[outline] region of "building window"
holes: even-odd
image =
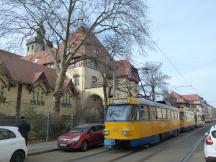
[[[79,77],[80,79],[79,75],[75,75],[74,78],[74,84],[75,86],[79,86]]]
[[[72,66],[74,68],[76,68],[81,67],[82,63],[82,61],[78,60],[81,58],[74,58],[72,62],[75,62]],[[75,61],[79,61],[77,62]]]
[[[76,68],[81,66],[81,62],[79,62],[81,61],[77,62],[74,64],[74,68]]]
[[[93,88],[97,87],[97,78],[94,76],[92,76],[91,79],[91,87]]]
[[[120,80],[116,79],[115,82],[115,87],[116,89],[120,89]]]
[[[40,105],[44,106],[45,105],[44,96],[45,92],[44,91],[41,87],[39,87],[35,88],[32,92],[32,97],[31,104],[36,105]]]
[[[86,62],[86,66],[92,69],[96,70],[97,68],[97,64],[94,62],[90,60],[87,60]]]
[[[70,93],[68,92],[66,92],[62,97],[62,104],[61,102],[62,107],[71,107],[72,106],[71,102],[72,104],[72,97]]]
[[[94,69],[98,68],[97,67],[96,63],[92,62],[90,64],[90,68]]]
[[[0,102],[4,102],[2,103],[6,102],[6,97],[4,97],[5,93],[5,87],[6,86],[2,85],[0,87]]]

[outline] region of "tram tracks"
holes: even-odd
[[[158,145],[164,145],[166,146],[155,148],[157,145],[155,147],[151,147],[148,149],[152,149],[151,148],[155,151],[148,150],[150,151],[148,155],[136,161],[136,160],[133,161],[138,162],[145,162],[149,160],[151,158],[155,156],[165,150],[171,146],[181,142],[190,137],[194,135],[203,129],[205,129],[205,126],[204,128],[200,128],[194,131],[193,132],[182,137],[181,137],[173,142],[165,141]],[[105,154],[112,151],[116,151],[113,149],[108,149],[110,150],[106,150],[90,154],[85,156],[79,157],[65,161],[63,162],[70,162],[86,160],[86,161],[90,158],[95,158],[95,161],[99,161],[97,160],[97,156],[102,157],[104,156],[105,157],[110,155]],[[126,158],[141,152],[145,149],[137,149],[135,150],[131,150],[124,154],[122,154],[119,156],[115,157],[111,159],[103,159],[107,162],[113,162],[120,161]],[[202,136],[196,143],[191,151],[186,153],[182,160],[178,161],[181,162],[187,162],[190,158],[193,153],[202,141],[204,137]],[[166,143],[169,142],[168,144]],[[145,152],[144,153],[145,155]]]
[[[151,158],[155,156],[157,156],[157,154],[163,151],[171,146],[180,142],[192,136],[197,133],[203,129],[204,129],[206,128],[201,128],[197,130],[196,130],[189,134],[173,142],[172,142],[165,146],[157,148],[157,149],[149,154],[143,158],[140,159],[134,162],[145,162]],[[189,160],[192,154],[196,149],[197,147],[202,141],[204,137],[203,135],[200,139],[189,153],[187,153],[181,161],[182,162],[187,162],[187,160]],[[114,162],[125,158],[133,154],[135,154],[139,152],[141,152],[144,150],[142,149],[143,150],[138,150],[137,152],[137,150],[131,153],[126,154],[121,156],[108,161],[109,162]],[[166,143],[162,143],[160,144],[164,144]],[[165,140],[164,142],[166,142]],[[149,149],[151,149],[150,147]]]
[[[183,162],[188,162],[191,158],[192,155],[196,150],[203,140],[204,140],[205,136],[202,136],[195,144],[190,152],[186,153],[186,154],[182,160],[180,161]]]
[[[64,161],[65,162],[72,162],[81,160],[96,156],[107,152],[111,151],[111,149],[107,150],[106,150],[98,152],[91,154],[85,156],[79,157],[72,159]]]
[[[188,135],[184,136],[184,137],[177,140],[173,142],[168,144],[165,146],[158,148],[147,156],[136,161],[134,162],[146,162],[150,159],[162,152],[171,146],[175,145],[176,144],[181,142],[197,133],[202,130],[206,128],[204,127],[205,128],[201,128],[193,132]],[[188,162],[188,161],[191,157],[193,153],[202,141],[204,137],[203,135],[193,146],[192,150],[191,150],[184,155],[182,159],[178,160],[180,162]]]

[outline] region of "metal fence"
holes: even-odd
[[[62,119],[58,121],[54,120],[49,114],[47,117],[38,117],[30,118],[26,117],[26,121],[30,124],[31,129],[29,133],[29,141],[30,143],[41,142],[46,141],[55,140],[59,137],[58,136],[68,131],[70,128],[75,126],[75,125],[79,124],[76,120],[75,118],[67,117]],[[15,116],[2,116],[1,114],[0,119],[0,125],[3,126],[16,126],[17,121],[18,122]]]

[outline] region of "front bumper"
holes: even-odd
[[[78,142],[73,142],[71,143],[58,143],[58,147],[63,150],[67,150],[78,149],[80,148],[80,143]]]
[[[116,145],[116,141],[113,139],[106,139],[105,138],[104,143],[105,148],[112,148]]]

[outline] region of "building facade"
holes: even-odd
[[[211,122],[213,117],[213,106],[209,105],[203,98],[196,94],[185,95],[181,95],[173,91],[173,92],[170,93],[166,99],[166,101],[170,102],[172,106],[178,107],[179,108],[183,107],[187,107],[191,109],[193,111],[202,114],[202,120],[206,122]]]
[[[138,92],[138,85],[139,81],[138,72],[134,66],[129,61],[125,60],[117,61],[111,60],[109,54],[94,34],[88,38],[88,44],[84,44],[77,53],[74,58],[74,61],[80,58],[81,55],[95,55],[106,61],[106,65],[105,66],[111,63],[115,72],[106,78],[106,87],[104,85],[103,68],[107,68],[90,59],[86,60],[81,60],[70,66],[66,73],[67,77],[65,81],[64,89],[64,93],[61,98],[61,106],[60,113],[63,115],[71,115],[75,113],[99,114],[103,115],[104,109],[104,87],[106,88],[107,97],[137,96]],[[12,116],[21,114],[25,111],[30,110],[36,111],[38,113],[47,114],[52,111],[53,96],[56,77],[57,77],[55,69],[53,57],[46,52],[39,31],[36,36],[28,40],[26,44],[27,50],[27,54],[23,57],[6,51],[0,50],[0,113],[3,114]],[[82,38],[83,34],[83,26],[70,36],[71,41],[73,41],[77,35]],[[48,46],[52,47],[52,43],[50,41]]]
[[[86,55],[96,57],[102,60],[106,60],[104,66],[95,61],[89,59],[87,60],[81,60],[70,66],[66,74],[68,78],[72,80],[76,88],[81,94],[89,96],[97,96],[104,102],[104,78],[102,72],[104,75],[104,70],[109,63],[113,65],[115,75],[111,74],[111,76],[107,77],[108,81],[107,80],[106,88],[107,96],[110,97],[117,96],[115,97],[134,96],[138,96],[138,87],[139,79],[137,70],[129,61],[125,60],[116,61],[111,59],[109,54],[102,44],[95,35],[90,35],[85,42],[89,43],[82,45],[80,49],[75,56],[73,61],[78,60],[82,55]],[[52,68],[55,68],[53,58],[45,50],[41,50],[43,46],[42,44],[40,50],[36,50],[35,52],[29,54],[21,59],[39,64]],[[85,27],[79,27],[76,32],[71,34],[70,39],[72,45],[73,41],[77,41],[77,36],[80,40],[84,37]],[[36,46],[34,43],[35,41],[32,42],[28,41],[31,45]],[[115,86],[112,85],[115,83]]]
[[[41,113],[45,115],[52,111],[53,95],[54,86],[56,78],[56,74],[55,70],[38,64],[26,61],[21,59],[20,56],[6,51],[0,50],[0,110],[0,114],[10,116],[18,116],[23,113],[27,111],[34,111],[37,113]],[[73,109],[75,103],[73,100],[76,95],[76,91],[71,82],[68,78],[65,82],[63,98],[61,100],[61,115],[72,115],[76,109]]]

